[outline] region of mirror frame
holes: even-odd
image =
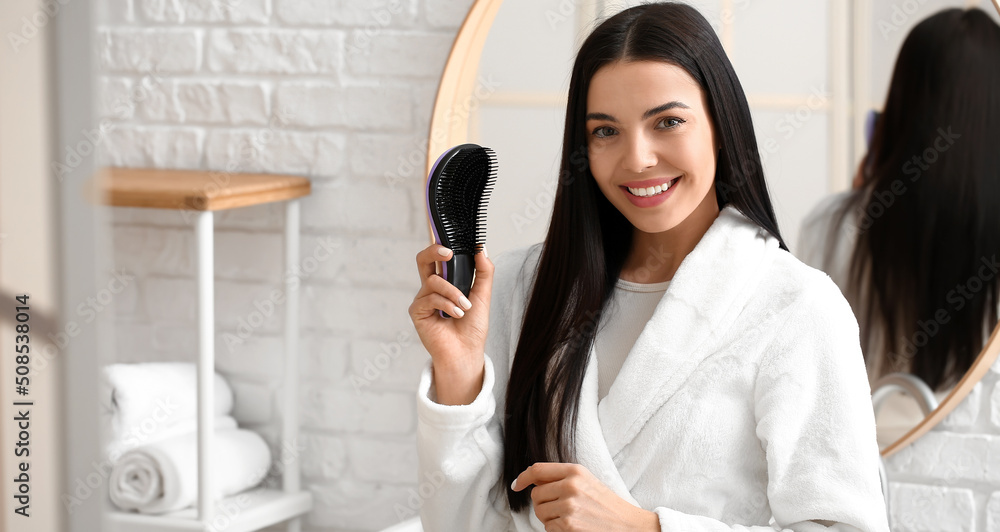
[[[502,0],[476,0],[463,22],[452,45],[438,88],[429,127],[427,160],[424,176],[429,175],[437,156],[452,147],[467,142],[469,114],[455,113],[473,97],[474,86],[483,48]]]
[[[981,380],[994,364],[1000,352],[1000,322],[991,334],[984,347],[971,366],[959,382],[937,407],[918,424],[897,441],[880,451],[882,457],[888,457],[917,440],[946,418],[969,394],[975,386]]]
[[[483,47],[491,29],[493,22],[503,0],[476,0],[468,13],[455,38],[439,83],[429,129],[427,158],[425,175],[429,175],[436,158],[432,155],[442,153],[451,147],[467,142],[469,116],[455,113],[466,102],[471,101]],[[964,376],[937,408],[898,440],[880,451],[882,458],[888,457],[914,442],[944,420],[967,396],[993,365],[1000,353],[1000,322],[992,332],[986,344]],[[992,0],[994,6],[1000,13],[1000,0]]]

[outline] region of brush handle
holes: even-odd
[[[475,267],[475,260],[473,255],[463,254],[454,254],[452,258],[446,262],[444,270],[446,280],[461,290],[464,296],[468,297],[471,289]],[[452,317],[446,313],[439,311],[442,317],[447,318]]]

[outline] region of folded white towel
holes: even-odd
[[[124,454],[112,469],[110,480],[110,499],[120,508],[150,514],[165,513],[185,508],[195,503],[198,495],[197,454],[197,434],[188,433],[139,447]],[[255,486],[266,476],[270,463],[270,449],[257,433],[241,429],[216,430],[210,463],[215,499],[235,494]]]
[[[112,450],[122,451],[146,443],[151,443],[181,432],[177,427],[186,424],[189,428],[197,417],[197,369],[194,363],[175,362],[131,363],[110,364],[103,368],[101,392],[102,420],[108,436],[107,452],[113,461],[116,457],[110,455]],[[217,372],[215,376],[213,412],[217,416],[226,416],[231,413],[233,406],[233,391],[225,380]],[[220,426],[229,426],[228,421],[220,421]]]

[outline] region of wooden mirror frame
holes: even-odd
[[[453,113],[472,98],[482,50],[502,0],[476,0],[460,28],[450,51],[438,88],[429,128],[428,143],[428,156],[426,164],[425,175],[429,174],[436,159],[435,154],[443,153],[451,147],[468,141],[468,116],[457,116]],[[960,381],[937,407],[919,423],[898,440],[880,451],[881,457],[888,457],[920,438],[947,417],[969,394],[973,388],[991,368],[1000,353],[1000,324],[997,325],[973,364]],[[995,7],[1000,13],[1000,0],[992,0]]]
[[[938,406],[919,423],[898,440],[884,449],[880,451],[883,457],[888,457],[920,438],[948,416],[969,394],[975,386],[991,368],[1000,352],[1000,323],[994,329],[982,350],[972,365],[959,382]],[[995,4],[999,0],[994,0]]]
[[[429,128],[428,143],[428,154],[424,176],[429,175],[437,156],[452,147],[467,142],[468,134],[468,116],[457,116],[453,113],[472,98],[477,73],[483,48],[502,0],[475,0],[458,32],[449,54],[438,88]]]

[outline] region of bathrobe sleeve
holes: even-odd
[[[879,457],[869,385],[860,346],[857,322],[848,304],[829,277],[823,274],[805,290],[803,295],[785,311],[786,316],[767,348],[757,374],[754,395],[757,438],[766,455],[768,474],[767,499],[773,516],[769,526],[746,526],[726,523],[707,517],[690,515],[665,508],[655,508],[663,531],[810,531],[885,532],[889,530],[879,474]]]
[[[437,404],[431,362],[423,370],[417,393],[417,441],[419,486],[425,486],[420,493],[421,501],[420,515],[425,531],[512,531],[515,527],[506,496],[506,488],[500,486],[502,462],[502,428],[497,408],[503,408],[512,347],[513,328],[512,305],[515,297],[524,297],[526,293],[522,277],[522,267],[529,250],[525,248],[498,255],[494,261],[495,267],[485,359],[484,387],[469,405],[445,405]]]
[[[495,415],[496,401],[493,393],[495,374],[493,360],[486,354],[483,389],[472,403],[467,405],[444,405],[436,403],[431,368],[427,367],[422,374],[418,392],[418,412],[417,435],[420,486],[427,485],[426,492],[421,491],[422,504],[420,514],[424,529],[430,531],[470,530],[505,531],[512,528],[511,515],[505,497],[506,493],[496,488],[501,474],[502,454],[502,441],[499,424]]]

